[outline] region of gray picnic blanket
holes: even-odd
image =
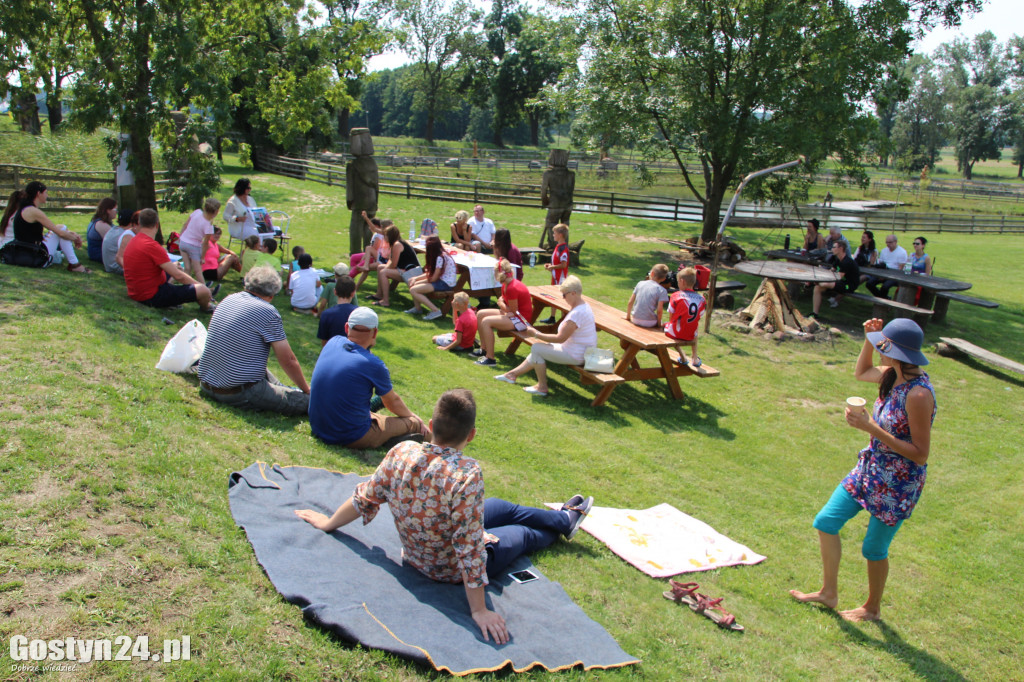
[[[244,529],[259,562],[278,591],[287,600],[301,606],[306,617],[344,639],[406,657],[456,675],[494,671],[509,665],[518,672],[539,666],[553,671],[579,665],[585,669],[618,667],[640,662],[623,651],[609,634],[579,608],[558,584],[544,578],[520,585],[506,575],[491,582],[487,589],[489,605],[505,618],[512,639],[504,646],[485,641],[469,613],[463,586],[434,582],[401,561],[401,544],[387,504],[369,526],[356,521],[330,534],[321,533],[294,515],[296,508],[310,508],[331,515],[365,477],[305,467],[287,467],[257,462],[242,471],[230,474],[229,503],[235,522]],[[510,570],[532,567],[523,556]]]

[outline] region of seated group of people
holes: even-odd
[[[932,275],[932,259],[924,250],[928,239],[918,236],[913,242],[914,254],[909,256],[904,248],[898,245],[898,240],[895,234],[888,235],[885,240],[886,246],[881,251],[876,248],[873,231],[863,230],[858,248],[852,252],[849,243],[837,226],[830,227],[828,238],[823,237],[818,231],[819,223],[818,219],[810,219],[807,224],[804,247],[808,254],[824,259],[825,264],[832,267],[842,275],[838,282],[822,282],[814,285],[811,317],[818,317],[824,296],[828,295],[830,307],[836,308],[845,294],[852,293],[863,281],[873,296],[888,298],[890,290],[898,284],[895,280],[861,273],[860,267],[871,267],[901,270],[909,263],[911,272]]]

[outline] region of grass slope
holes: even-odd
[[[1016,575],[1024,559],[1019,509],[1024,505],[1020,436],[1024,382],[977,363],[929,356],[939,402],[928,485],[920,506],[894,542],[884,624],[848,625],[832,613],[791,601],[786,590],[816,588],[821,573],[813,518],[866,440],[844,424],[841,404],[847,395],[871,393],[851,377],[866,306],[851,301],[829,315],[851,333],[824,344],[780,343],[723,329],[720,317],[701,343],[702,356],[723,375],[710,381],[682,380],[686,401],[672,402],[663,383],[629,383],[618,388],[603,409],[588,406],[595,389],[579,386],[573,371],[553,369],[551,398],[540,400],[490,378],[495,372],[433,349],[429,336],[451,328],[448,318],[430,324],[401,313],[409,297],[400,292],[391,311],[384,311],[378,353],[389,364],[397,389],[414,411],[426,415],[440,391],[460,385],[474,390],[480,407],[477,438],[468,450],[484,467],[489,493],[530,504],[563,499],[576,490],[594,495],[599,505],[642,509],[666,501],[769,557],[759,566],[724,569],[693,576],[709,595],[722,596],[748,632],[735,636],[660,597],[664,585],[625,564],[587,534],[533,556],[535,563],[644,664],[599,675],[605,679],[1020,679],[1023,589]],[[0,560],[0,635],[35,638],[149,636],[152,641],[191,635],[191,662],[79,664],[75,679],[411,679],[439,677],[408,662],[344,644],[302,621],[299,609],[281,600],[227,510],[227,477],[256,460],[369,473],[382,454],[324,446],[310,436],[307,420],[239,412],[200,397],[195,379],[152,369],[166,340],[196,309],[160,313],[131,303],[116,277],[1,267],[0,275]],[[994,312],[952,303],[948,326],[930,326],[926,339],[955,334],[1017,360],[1024,359],[1023,238],[940,235],[930,243],[942,274],[976,283],[971,293],[1001,302]],[[672,224],[577,214],[571,238],[586,240],[580,274],[587,293],[621,307],[651,264],[677,256],[657,237],[678,237]],[[290,212],[292,236],[325,267],[342,258],[347,241],[343,190],[255,173],[254,194],[261,203]],[[866,594],[866,579],[858,548],[867,521],[862,517],[848,526],[840,583],[842,608],[858,605]],[[308,377],[319,351],[313,318],[292,314],[283,295],[277,301],[292,345]],[[389,200],[380,213],[402,226],[430,215],[443,225],[460,205]],[[542,211],[494,209],[492,217],[525,246],[538,237]],[[772,247],[781,235],[739,230],[735,234],[748,247]],[[10,668],[6,645],[0,663],[11,680],[36,677]],[[558,679],[591,679],[599,676],[571,670]],[[527,271],[527,284],[545,283],[544,272]],[[165,215],[165,230],[179,226],[182,216]],[[224,197],[240,169],[224,176]],[[240,287],[232,274],[222,296]],[[71,228],[84,229],[85,219],[70,217]],[[515,362],[499,353],[499,371]]]

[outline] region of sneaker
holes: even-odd
[[[412,314],[418,314],[422,313],[422,309],[415,307],[403,311],[405,312],[403,313]]]
[[[829,304],[831,308],[837,308],[839,304],[839,303],[836,297],[830,297],[828,300]]]
[[[215,310],[217,305],[215,302],[211,301],[205,309],[200,309],[200,312],[208,314],[212,314]]]
[[[477,357],[481,357],[485,355],[485,351],[481,348],[480,347],[476,347],[470,352],[471,356]]]
[[[552,325],[556,323],[556,320],[554,316],[551,316],[543,320],[538,321],[536,324],[539,325]]]
[[[215,296],[219,293],[221,286],[220,282],[210,281],[206,281],[205,284],[211,291],[211,295]]]
[[[496,380],[515,385],[516,381],[508,377],[504,374],[499,374],[494,377]]]
[[[424,315],[422,319],[426,321],[431,321],[440,318],[443,314],[441,310],[434,310]]]
[[[475,364],[483,366],[493,366],[497,364],[495,359],[488,358],[482,355],[476,362]]]
[[[533,386],[526,386],[523,390],[529,394],[538,396],[542,397],[546,397],[549,393],[546,391],[542,391]]]
[[[589,496],[585,498],[577,494],[564,503],[561,509],[569,515],[571,524],[569,532],[565,536],[567,540],[571,540],[577,533],[583,521],[590,511],[593,505],[593,497]]]

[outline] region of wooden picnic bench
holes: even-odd
[[[999,304],[991,301],[955,292],[941,291],[936,293],[933,315],[933,321],[940,323],[944,322],[947,314],[950,300],[953,300],[968,304],[991,309],[997,308]]]
[[[940,337],[941,344],[937,344],[939,354],[945,356],[952,355],[954,351],[961,352],[989,363],[1001,368],[1024,375],[1024,365],[979,347],[964,340],[958,338]]]
[[[625,313],[611,306],[584,295],[583,299],[591,308],[594,314],[596,328],[619,339],[624,352],[611,373],[590,372],[581,367],[573,367],[579,374],[584,385],[601,384],[601,389],[592,402],[592,406],[598,406],[607,401],[615,387],[623,382],[659,379],[665,379],[673,398],[681,400],[685,397],[678,381],[679,376],[715,377],[720,375],[719,371],[705,364],[697,368],[677,363],[668,351],[678,344],[657,328],[647,328],[639,327],[625,320]],[[533,311],[530,322],[534,324],[541,316],[543,309],[547,307],[565,314],[571,309],[561,295],[559,287],[555,285],[529,286],[533,302]],[[514,337],[505,352],[510,355],[514,354],[521,344],[531,345],[537,340],[517,332],[510,332],[500,335]],[[655,355],[659,365],[651,367],[642,367],[637,358],[641,351]]]
[[[873,305],[872,316],[881,319],[887,319],[886,310],[894,310],[894,316],[899,317],[912,315],[921,327],[925,326],[918,320],[918,316],[925,319],[933,315],[933,311],[928,309],[863,293],[845,293],[845,298],[867,301]]]

